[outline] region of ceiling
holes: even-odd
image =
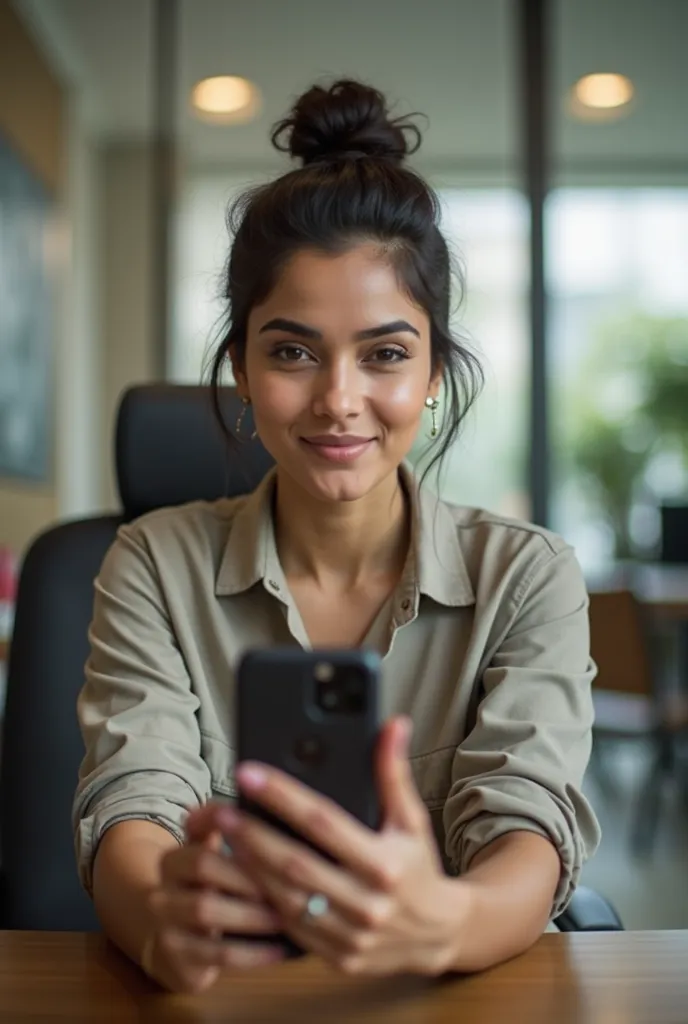
[[[517,0],[305,0],[179,0],[176,103],[178,135],[187,159],[195,165],[262,167],[275,162],[267,138],[270,125],[283,114],[291,99],[314,80],[343,74],[367,78],[399,103],[399,110],[422,110],[429,118],[420,165],[510,174],[518,164],[518,117]],[[550,29],[551,135],[558,164],[582,169],[608,165],[624,173],[633,168],[662,170],[684,183],[688,180],[688,64],[684,55],[688,34],[688,0],[552,0]],[[14,0],[61,72],[85,98],[93,131],[102,139],[126,139],[146,134],[152,125],[153,0]],[[257,83],[263,95],[263,113],[251,124],[226,127],[199,124],[187,108],[190,89],[199,78],[220,73],[242,74]],[[613,124],[588,125],[575,122],[563,109],[567,90],[579,76],[597,70],[619,71],[629,76],[638,88],[633,112]]]

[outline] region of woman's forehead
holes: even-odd
[[[422,322],[426,318],[403,288],[390,261],[381,257],[379,248],[359,247],[337,255],[307,250],[297,252],[286,264],[270,294],[257,310],[261,314],[268,314],[287,306],[292,310],[312,311],[316,313],[337,310],[354,318],[358,315],[405,315],[407,319],[412,316]]]

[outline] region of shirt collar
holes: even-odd
[[[475,596],[459,541],[458,527],[449,506],[433,492],[419,485],[410,464],[402,463],[400,470],[401,479],[411,500],[413,541],[410,557],[415,559],[415,573],[418,591],[440,604],[452,607],[467,606],[475,603]],[[404,575],[412,570],[408,563]]]
[[[274,466],[253,492],[246,497],[232,520],[229,535],[216,580],[215,592],[217,596],[229,596],[246,591],[260,581],[278,597],[280,592],[286,592],[286,584],[277,553],[274,531],[273,510],[276,470]]]
[[[405,463],[399,468],[402,482],[411,501],[412,523],[412,543],[400,588],[408,594],[424,594],[440,604],[451,607],[472,605],[476,600],[460,545],[458,529],[449,507],[432,492],[419,487],[411,467]],[[259,582],[276,597],[286,601],[288,589],[278,556],[274,532],[273,505],[276,471],[273,467],[254,492],[249,495],[235,514],[216,580],[215,592],[217,596],[229,596],[246,591]]]

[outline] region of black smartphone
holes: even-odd
[[[245,652],[238,667],[236,698],[236,746],[238,762],[254,760],[279,768],[331,799],[370,828],[380,828],[380,814],[375,775],[375,749],[380,726],[378,690],[381,660],[377,652],[364,650],[305,650],[298,648],[268,648]],[[296,835],[285,823],[240,794],[238,806],[291,836]],[[299,955],[302,951],[285,937],[284,941],[290,955]]]

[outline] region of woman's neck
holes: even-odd
[[[393,473],[362,499],[349,502],[325,502],[315,499],[291,479],[278,471],[277,478],[275,521],[276,542],[282,567],[288,579],[297,580],[310,579],[319,587],[344,593],[349,592],[368,581],[386,579],[396,581],[401,575],[410,543],[410,509],[397,473]]]

